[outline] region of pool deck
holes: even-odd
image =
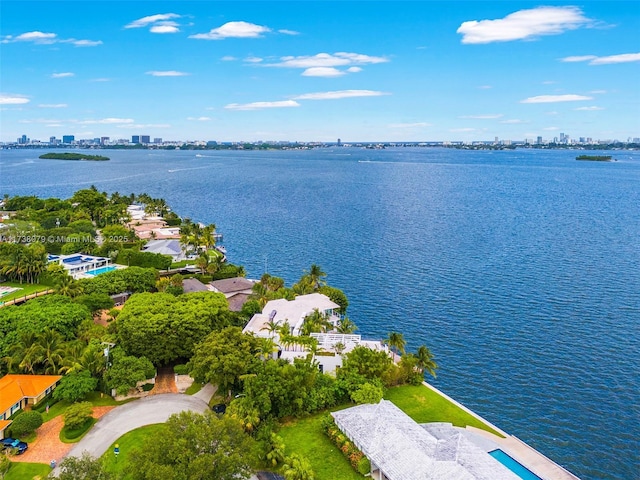
[[[500,449],[544,480],[580,480],[579,478],[561,466],[557,464],[518,438],[505,432],[482,417],[426,382],[422,382],[424,385],[450,401],[495,430],[504,436],[504,439],[484,430],[469,426],[465,428],[473,442],[488,452],[496,448]]]

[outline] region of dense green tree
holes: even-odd
[[[42,414],[36,411],[24,411],[15,417],[11,425],[11,431],[13,436],[20,437],[31,434],[33,432],[42,425],[43,421]]]
[[[55,285],[55,293],[67,297],[73,298],[78,296],[82,294],[83,290],[83,286],[79,282],[69,275],[65,275],[67,276],[59,277]]]
[[[111,366],[105,371],[104,378],[107,386],[111,389],[115,389],[118,395],[125,395],[130,389],[135,387],[137,382],[151,378],[155,375],[155,369],[152,363],[146,357],[127,356],[120,348],[116,347],[115,349],[111,350],[112,362]]]
[[[90,372],[87,370],[83,370],[78,372],[72,372],[66,375],[61,379],[60,383],[53,393],[54,399],[61,400],[65,400],[71,402],[77,402],[85,398],[87,394],[95,390],[97,386],[98,380],[92,377]]]
[[[391,358],[383,351],[375,351],[363,346],[358,346],[343,356],[343,365],[338,374],[339,377],[343,377],[346,375],[353,373],[360,375],[367,379],[382,379],[387,372],[393,365]]]
[[[228,325],[228,304],[223,294],[209,292],[197,292],[183,295],[179,297],[166,293],[146,293],[134,295],[127,301],[117,319],[119,344],[130,354],[148,357],[154,364],[165,363],[178,358],[190,358],[195,345],[213,330]]]
[[[92,279],[83,279],[78,281],[83,288],[83,294],[102,293],[110,295],[126,292],[136,293],[143,292],[150,292],[154,290],[158,274],[156,269],[150,268],[143,268],[134,266],[124,269],[119,269],[104,273]]]
[[[374,404],[378,404],[383,397],[383,389],[378,385],[373,384],[368,382],[366,382],[352,392],[350,396],[353,401],[358,404],[363,404],[367,403]]]
[[[163,426],[161,432],[145,442],[132,455],[130,474],[134,480],[155,480],[161,478],[165,480],[237,480],[249,478],[256,461],[255,444],[252,438],[246,434],[238,421],[226,415],[219,417],[211,412],[200,415],[190,411],[171,416]]]
[[[0,479],[4,479],[6,474],[7,474],[12,464],[11,460],[9,458],[8,454],[4,452],[0,452]]]
[[[285,480],[314,480],[315,478],[311,465],[307,459],[301,455],[294,453],[284,459],[284,462],[281,470]]]
[[[357,327],[353,321],[346,317],[344,317],[338,322],[337,329],[338,333],[345,334],[350,334],[354,333],[357,329]]]
[[[101,310],[108,310],[114,306],[114,302],[112,298],[108,295],[104,293],[93,293],[86,295],[81,295],[76,297],[75,301],[83,305],[94,315]]]
[[[332,301],[340,306],[340,313],[345,316],[349,303],[347,297],[343,291],[337,288],[326,285],[322,285],[318,290],[318,293],[324,294],[332,300]]]
[[[218,332],[212,332],[200,343],[196,346],[194,354],[190,362],[191,374],[197,381],[208,382],[218,385],[221,392],[229,392],[234,389],[238,390],[242,387],[240,377],[249,373],[253,373],[260,361],[256,356],[259,350],[257,339],[250,335],[243,334],[239,327],[228,327]]]
[[[93,410],[90,402],[81,402],[79,403],[75,403],[66,408],[64,415],[64,426],[69,429],[75,429],[81,426],[92,417]]]
[[[100,224],[104,208],[107,204],[107,195],[103,193],[98,192],[94,186],[90,186],[92,188],[79,190],[74,193],[70,200],[75,205],[77,209],[86,211],[92,220],[98,224]]]
[[[117,476],[105,469],[102,459],[97,458],[93,458],[88,452],[84,452],[81,457],[68,456],[60,463],[57,475],[53,472],[46,478],[61,480],[116,480]]]

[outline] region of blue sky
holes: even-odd
[[[634,0],[572,3],[495,1],[441,2],[290,2],[12,1],[2,0],[0,27],[0,141],[13,141],[22,134],[40,140],[72,134],[79,138],[108,136],[114,139],[144,134],[169,140],[238,140],[359,141],[484,140],[537,138],[552,139],[562,132],[574,138],[621,139],[640,136],[640,4]]]

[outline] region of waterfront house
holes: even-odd
[[[173,262],[179,262],[188,258],[180,241],[175,239],[165,239],[163,240],[150,240],[142,249],[141,251],[171,256]]]
[[[338,427],[371,462],[371,479],[377,480],[519,480],[519,477],[470,440],[465,435],[464,430],[449,425],[435,424],[432,429],[430,424],[419,425],[390,401],[384,400],[377,404],[364,404],[331,413]]]
[[[56,375],[24,375],[8,374],[0,379],[0,437],[3,438],[4,430],[9,426],[11,422],[9,418],[20,410],[39,402],[56,387],[62,376]]]

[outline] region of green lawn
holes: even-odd
[[[316,480],[362,480],[364,477],[354,470],[349,462],[324,433],[321,426],[321,421],[326,412],[302,419],[298,419],[281,427],[278,433],[283,439],[286,446],[286,454],[298,453],[308,459],[314,471]]]
[[[94,406],[116,406],[124,404],[136,399],[129,399],[121,401],[115,401],[111,396],[98,392],[89,393],[84,401],[88,401]],[[71,403],[63,400],[56,403],[50,407],[48,414],[46,411],[42,412],[43,421],[46,422],[62,414]]]
[[[13,462],[8,472],[4,478],[7,480],[30,480],[37,476],[44,478],[48,475],[51,470],[48,465],[39,463],[23,463]]]
[[[130,454],[131,450],[141,445],[146,439],[150,438],[159,433],[161,428],[165,424],[153,424],[133,430],[127,433],[114,442],[106,452],[102,456],[106,469],[112,473],[124,474],[123,480],[132,478],[126,474],[127,470],[127,465],[130,460]],[[117,458],[114,453],[115,444],[118,444],[120,453]]]
[[[185,393],[188,395],[193,395],[201,390],[203,386],[204,385],[198,382],[194,382],[193,384],[186,389]]]
[[[21,289],[14,292],[0,297],[0,302],[6,302],[15,298],[23,297],[34,293],[47,290],[51,288],[51,287],[45,285],[35,284],[29,284],[25,283],[21,284],[17,282],[1,282],[0,286],[6,286],[19,288]]]
[[[503,437],[498,432],[430,389],[423,385],[415,386],[406,385],[389,389],[385,393],[384,398],[392,402],[418,423],[441,422],[447,422],[459,427],[471,426],[479,428],[490,432],[498,436]]]

